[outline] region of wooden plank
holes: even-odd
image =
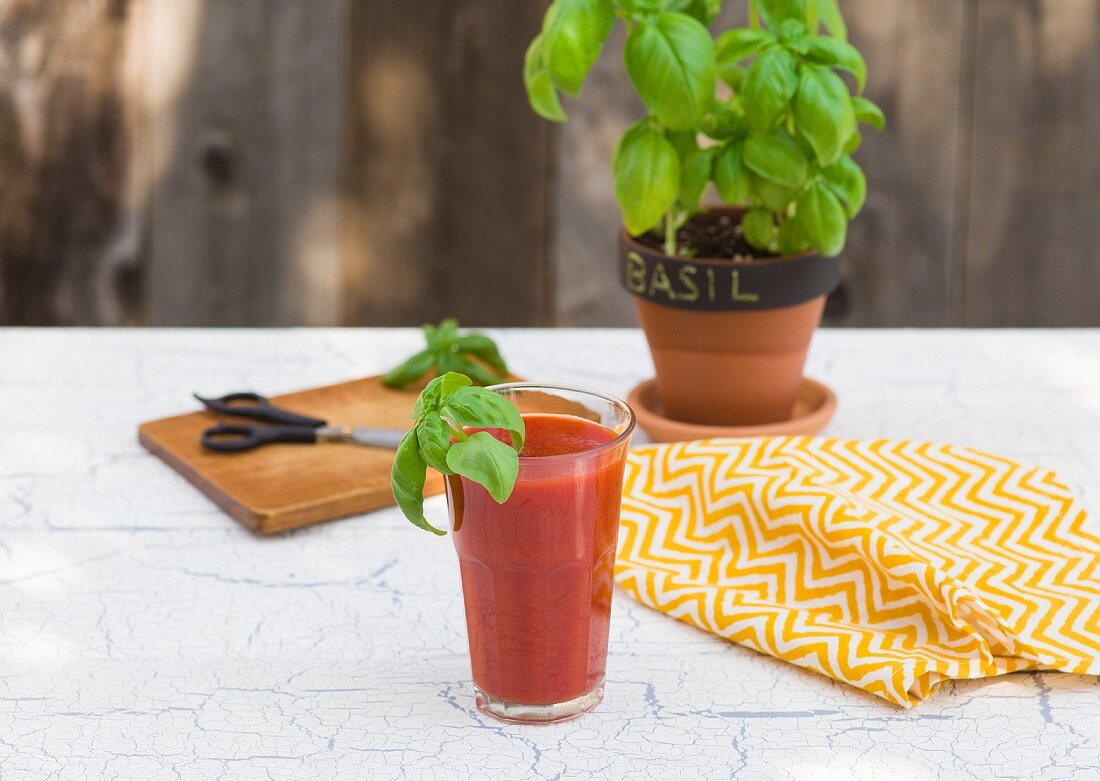
[[[149,21],[149,135],[157,171],[152,193],[149,290],[151,323],[158,325],[247,325],[334,324],[338,321],[339,253],[338,240],[341,80],[344,0],[312,0],[308,2],[163,0],[152,3]]]
[[[46,325],[133,324],[141,319],[140,212],[133,203],[137,174],[132,110],[135,67],[131,20],[140,6],[139,0],[87,0],[78,4],[37,0],[0,0],[0,147],[0,324]]]
[[[843,285],[827,307],[826,322],[836,325],[871,326],[945,326],[952,323],[952,298],[957,269],[958,178],[963,157],[967,94],[964,89],[969,35],[968,0],[849,0],[842,5],[852,41],[863,53],[870,69],[867,96],[883,107],[888,117],[887,130],[880,134],[868,129],[862,149],[855,155],[868,176],[869,190],[866,208],[851,226],[844,257],[845,271]]]
[[[974,85],[973,149],[967,218],[964,318],[965,325],[1100,326],[1100,160],[1095,151],[1100,125],[1100,0],[980,0],[978,7]]]
[[[276,532],[369,511],[395,503],[389,484],[394,452],[385,449],[337,443],[267,445],[252,451],[230,454],[209,452],[200,445],[201,432],[218,422],[218,416],[208,412],[196,412],[144,423],[138,428],[141,443],[183,476],[238,522],[261,533]],[[384,388],[378,376],[277,396],[271,402],[288,410],[329,421],[333,425],[355,425],[406,430],[417,391]],[[443,477],[432,471],[424,493],[434,494],[443,492]]]
[[[450,313],[466,324],[530,325],[547,323],[551,316],[552,287],[547,252],[552,129],[528,109],[522,83],[523,53],[541,23],[542,4],[489,0],[380,0],[353,4],[348,30],[350,56],[347,183],[348,207],[345,237],[344,322],[368,324],[415,324]]]
[[[620,286],[616,265],[619,226],[623,223],[615,198],[611,161],[613,151],[626,128],[645,114],[626,76],[621,59],[624,32],[618,28],[593,67],[578,100],[563,100],[569,121],[562,127],[558,152],[552,251],[556,283],[556,321],[567,326],[632,326],[636,324],[631,298]]]

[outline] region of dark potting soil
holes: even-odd
[[[726,214],[711,214],[703,213],[692,218],[677,231],[677,243],[681,250],[689,248],[691,257],[702,259],[727,259],[736,262],[750,262],[754,260],[772,258],[776,255],[755,249],[745,240],[739,218]],[[635,238],[640,244],[658,251],[663,251],[663,236],[658,230]]]

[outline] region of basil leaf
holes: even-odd
[[[414,405],[412,416],[413,420],[417,420],[428,412],[438,409],[441,401],[441,387],[443,380],[443,376],[438,376],[429,382],[421,392]]]
[[[472,385],[472,381],[469,377],[457,372],[451,371],[442,376],[440,388],[440,397],[442,402],[446,403],[454,394],[462,389]],[[461,362],[461,358],[456,358]]]
[[[772,213],[766,209],[755,208],[747,211],[742,220],[742,225],[745,238],[750,244],[758,249],[767,250],[775,239],[776,227]]]
[[[450,473],[446,461],[446,453],[451,444],[450,439],[451,433],[448,427],[437,412],[429,412],[418,423],[415,429],[421,456],[427,465],[445,474]]]
[[[765,207],[774,212],[784,211],[794,200],[798,192],[753,174],[751,178],[754,193],[761,201]]]
[[[763,52],[751,66],[745,78],[741,95],[747,120],[754,130],[761,131],[767,129],[787,106],[798,89],[797,63],[794,56],[784,48],[776,47]]]
[[[448,374],[455,374],[461,377],[461,371],[464,365],[464,359],[457,353],[452,350],[447,350],[443,352],[437,352],[435,356],[436,367],[440,377],[444,377]]]
[[[767,30],[747,28],[735,28],[722,33],[715,41],[716,63],[720,74],[727,68],[734,66],[749,57],[759,53],[776,41],[775,36]]]
[[[716,150],[712,148],[698,150],[688,155],[683,164],[679,199],[684,210],[692,213],[699,212],[701,198],[704,190],[711,177],[712,168]]]
[[[794,189],[800,188],[806,181],[809,169],[809,162],[801,146],[784,131],[772,131],[765,134],[752,137],[745,142],[743,156],[745,165],[751,170],[765,179],[787,188]]]
[[[830,35],[841,40],[847,40],[848,35],[846,25],[841,14],[837,0],[817,0],[817,9],[821,21]]]
[[[747,124],[742,113],[732,106],[720,104],[703,120],[702,129],[706,135],[715,140],[739,140],[748,134]]]
[[[848,89],[841,78],[830,70],[821,66],[807,64],[803,66],[795,104],[794,115],[799,133],[809,142],[821,164],[827,166],[835,162],[856,129],[854,112]]]
[[[508,368],[495,342],[490,338],[480,334],[466,334],[456,338],[456,343],[460,351],[476,356],[493,368],[504,374],[508,373]]]
[[[546,62],[553,84],[570,95],[577,96],[590,69],[598,57],[614,26],[615,14],[611,0],[554,0],[547,11],[541,36],[545,38]]]
[[[433,361],[432,353],[428,350],[424,350],[415,354],[398,366],[383,375],[382,382],[387,387],[396,388],[405,386],[423,377],[431,368]]]
[[[806,36],[806,23],[798,19],[791,18],[781,22],[778,32],[778,37],[781,42],[788,44],[792,44],[801,40]]]
[[[458,326],[457,320],[453,318],[445,318],[434,330],[434,342],[429,338],[429,345],[436,347],[446,346],[450,344],[457,334]]]
[[[547,60],[546,39],[541,32],[530,44],[525,55],[523,76],[529,103],[534,111],[545,119],[558,122],[564,122],[566,118],[550,73]]]
[[[842,155],[833,166],[822,169],[821,173],[825,180],[832,189],[846,204],[846,214],[850,220],[855,217],[862,209],[866,201],[867,189],[867,183],[864,173],[857,163],[848,155]]]
[[[868,124],[876,130],[881,132],[885,128],[886,118],[881,108],[871,101],[861,96],[852,97],[852,105],[854,114],[857,122]]]
[[[391,488],[395,499],[406,518],[420,528],[442,536],[445,532],[432,526],[425,517],[423,511],[423,490],[426,477],[426,464],[419,451],[417,432],[411,429],[403,438],[398,448],[391,472]]]
[[[514,449],[496,439],[488,432],[479,432],[472,435],[467,439],[453,444],[447,452],[447,464],[454,473],[461,475],[483,486],[497,503],[503,504],[511,494],[518,475],[518,456]]]
[[[786,256],[801,254],[808,249],[808,243],[798,226],[797,219],[785,219],[780,226],[778,233],[778,245],[781,255]]]
[[[616,150],[613,163],[616,197],[622,211],[625,226],[632,235],[639,235],[655,227],[673,204],[678,194],[681,171],[678,156],[672,144],[648,122],[644,120],[628,130]]]
[[[473,360],[467,360],[463,362],[463,373],[468,375],[479,385],[484,386],[495,385],[507,379],[506,377],[495,375],[480,364]]]
[[[650,21],[640,21],[631,29],[625,45],[624,58],[628,76],[647,108],[670,130],[693,128],[709,109],[713,100],[716,76],[713,42],[706,28],[696,19],[681,13],[662,12]]]
[[[689,155],[699,150],[697,139],[697,135],[694,130],[680,131],[667,130],[664,135],[676,151],[679,159],[682,165]]]
[[[689,15],[705,25],[709,25],[721,9],[721,0],[668,0],[665,5],[665,9]]]
[[[752,184],[749,174],[743,163],[743,144],[727,144],[716,157],[713,176],[717,191],[723,202],[731,204],[739,204],[747,202],[751,194]]]
[[[855,153],[859,149],[862,144],[862,134],[857,130],[855,130],[844,147],[844,153],[850,155]]]
[[[804,24],[808,23],[810,6],[817,0],[750,0],[755,6],[768,28],[772,30],[778,31],[783,22],[789,19],[796,19]]]
[[[452,419],[460,426],[469,427],[500,428],[508,431],[511,435],[513,446],[517,452],[522,451],[525,437],[525,427],[522,417],[514,404],[498,393],[477,387],[467,387],[460,389],[446,400],[441,410],[441,414]]]
[[[839,255],[846,241],[847,221],[842,204],[837,196],[826,186],[814,181],[798,199],[796,215],[799,229],[813,247],[822,254],[831,257]]]
[[[867,74],[867,67],[864,59],[858,50],[849,43],[833,38],[821,36],[812,36],[806,40],[807,46],[806,56],[811,62],[848,71],[856,78],[858,92],[862,92],[866,86]]]

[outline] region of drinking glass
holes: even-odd
[[[503,720],[524,723],[546,723],[572,718],[589,710],[602,700],[623,474],[628,446],[636,419],[626,403],[601,392],[572,387],[513,382],[490,388],[511,400],[525,417],[550,415],[580,418],[609,429],[613,439],[578,452],[544,456],[521,456],[515,489],[507,501],[499,505],[483,487],[455,474],[447,477],[447,494],[454,543],[459,559],[476,702],[480,710]]]

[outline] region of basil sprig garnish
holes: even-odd
[[[436,327],[426,323],[423,328],[427,344],[427,348],[415,354],[383,376],[382,381],[387,387],[403,387],[420,380],[434,369],[438,376],[451,372],[466,374],[478,385],[490,385],[502,382],[508,376],[508,368],[496,344],[489,337],[479,334],[459,334],[458,323],[454,318],[447,318]]]
[[[430,381],[417,399],[412,416],[415,424],[399,444],[391,475],[393,495],[404,515],[417,527],[441,535],[446,533],[428,523],[423,511],[423,489],[428,465],[446,475],[457,474],[483,486],[498,503],[503,503],[511,495],[518,473],[518,454],[522,451],[525,435],[524,422],[517,408],[501,395],[474,385],[469,377],[455,372],[449,372]],[[466,434],[465,427],[503,429],[511,434],[512,446],[507,445],[486,432]]]

